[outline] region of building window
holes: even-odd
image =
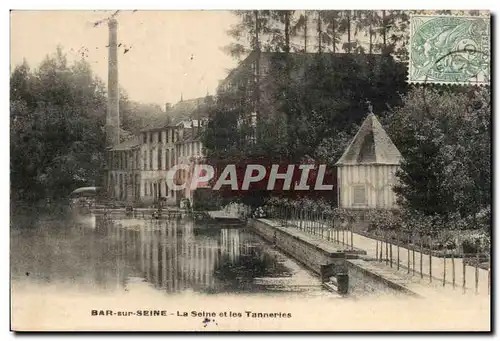
[[[145,149],[144,153],[143,168],[143,170],[147,170],[147,152]]]
[[[169,149],[166,149],[165,152],[166,153],[165,158],[165,165],[166,169],[170,169],[171,165],[170,167],[170,154],[169,156],[170,152]]]
[[[136,153],[136,166],[135,166],[137,169],[140,168],[140,161],[139,157],[140,155],[139,151],[134,152]]]
[[[158,156],[157,154],[158,160],[157,162],[158,166],[158,170],[161,170],[162,168],[162,149],[160,148],[158,148]]]
[[[173,129],[171,132],[171,142],[174,143],[175,141],[174,140],[175,134]]]
[[[153,194],[153,184],[151,181],[149,185],[150,185],[150,196],[154,195]]]
[[[147,133],[143,133],[143,143],[146,144],[147,142]]]
[[[153,133],[151,132],[149,132],[149,142],[152,143],[153,143]]]
[[[365,186],[363,185],[354,185],[353,188],[353,205],[365,205],[366,203],[366,193]]]
[[[162,197],[161,186],[162,188],[162,184],[160,181],[158,184],[158,196],[159,198]]]
[[[162,143],[162,133],[160,130],[158,133],[158,143]]]
[[[169,132],[168,128],[165,132],[165,143],[168,143],[169,139]]]
[[[149,170],[153,170],[153,149],[151,149],[150,152],[149,166]]]

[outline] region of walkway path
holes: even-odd
[[[377,241],[380,249],[380,242],[374,239],[361,235],[357,233],[353,233],[353,247],[367,251],[366,259],[371,259],[371,265],[379,268],[388,270],[405,277],[409,282],[409,289],[413,290],[426,296],[432,295],[439,288],[438,293],[442,290],[457,292],[463,294],[464,276],[464,266],[462,258],[455,258],[454,261],[449,258],[441,258],[422,254],[422,270],[423,276],[420,275],[420,252],[409,250],[403,247],[399,247],[399,271],[397,268],[397,263],[398,255],[397,246],[392,245],[393,259],[392,269],[387,261],[376,261]],[[489,295],[489,271],[477,267],[477,293],[483,295]],[[476,294],[476,268],[465,264],[465,284],[466,292]],[[351,231],[345,231],[346,241],[345,239],[346,246],[350,247],[351,243]],[[323,237],[320,233],[317,237],[327,240],[328,229],[326,227],[323,232]],[[455,288],[453,288],[453,262],[454,265]],[[428,277],[430,268],[432,268],[432,278]],[[385,258],[385,243],[384,243],[383,254]],[[415,255],[415,264],[413,261],[413,251]],[[445,284],[443,287],[443,277],[445,277]],[[408,271],[408,265],[409,263],[410,271]],[[413,271],[413,266],[415,269],[415,274]],[[299,229],[293,225],[293,228]]]

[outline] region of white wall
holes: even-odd
[[[396,196],[391,187],[396,183],[395,171],[399,168],[395,165],[354,165],[352,166],[338,166],[338,173],[339,195],[339,206],[345,208],[396,208]],[[365,204],[358,204],[354,203],[354,190],[358,187],[364,186],[365,190]]]

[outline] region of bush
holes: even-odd
[[[478,240],[476,239],[470,240],[472,239],[467,239],[463,241],[462,244],[463,253],[468,254],[472,254],[476,253],[480,251],[480,246]]]

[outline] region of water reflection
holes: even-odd
[[[196,225],[192,222],[150,220],[150,221],[132,221],[121,221],[121,226],[108,226],[104,228],[105,233],[117,234],[115,238],[120,248],[119,254],[134,267],[135,272],[134,276],[141,276],[157,288],[171,292],[176,292],[188,289],[204,292],[211,292],[247,290],[260,290],[263,286],[253,285],[253,279],[260,277],[291,277],[291,271],[281,264],[284,257],[271,256],[266,251],[266,245],[257,237],[244,229],[214,228],[202,225]]]
[[[319,290],[320,284],[317,278],[246,229],[236,228],[211,227],[190,221],[126,219],[111,223],[100,217],[87,217],[69,221],[38,222],[37,226],[25,229],[13,229],[11,236],[11,267],[13,280],[33,280],[59,284],[64,283],[96,289],[128,290],[131,284],[142,281],[159,290],[172,293],[188,290],[207,293],[231,292],[280,291]]]

